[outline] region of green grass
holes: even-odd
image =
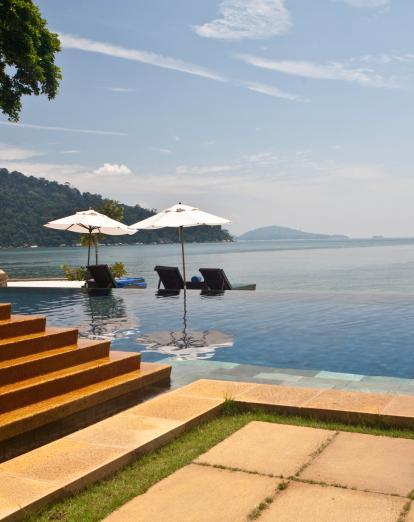
[[[110,478],[91,485],[79,493],[60,502],[46,507],[36,514],[27,517],[25,521],[50,521],[91,522],[101,520],[110,513],[134,497],[143,493],[154,484],[180,468],[190,463],[201,454],[253,420],[326,429],[414,439],[414,431],[360,425],[354,426],[333,422],[325,422],[307,418],[296,417],[258,411],[243,412],[239,410],[233,401],[227,399],[221,416],[193,429],[156,451],[137,459],[134,463],[122,469]]]

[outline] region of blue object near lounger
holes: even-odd
[[[147,285],[144,278],[142,277],[125,277],[123,278],[115,278],[116,283],[118,288],[124,288],[128,287],[139,288],[147,288]]]

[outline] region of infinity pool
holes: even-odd
[[[245,364],[297,369],[323,370],[335,372],[414,378],[414,295],[392,294],[345,294],[257,292],[228,292],[224,295],[203,297],[197,291],[188,291],[186,301],[183,295],[159,298],[150,290],[114,290],[107,296],[91,296],[79,290],[9,289],[0,289],[0,302],[11,302],[16,313],[46,313],[49,325],[69,325],[78,327],[82,336],[111,339],[114,349],[142,352],[143,360],[152,361],[172,356],[184,360],[207,359]]]

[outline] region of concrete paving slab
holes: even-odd
[[[182,395],[176,391],[161,395],[147,402],[143,403],[128,410],[132,414],[140,416],[169,419],[188,422],[208,414],[214,414],[223,403],[223,399],[220,399]]]
[[[388,403],[392,400],[393,396],[386,394],[361,393],[355,392],[350,392],[335,390],[325,390],[321,393],[302,405],[307,408],[330,410],[338,410],[348,412],[355,412],[376,414],[380,414]]]
[[[234,472],[202,466],[192,464],[181,469],[155,485],[144,494],[137,497],[106,518],[106,522],[124,522],[128,521],[141,522],[210,522],[214,521],[227,522],[244,521],[255,506],[275,492],[279,481],[272,478],[238,472]]]
[[[399,515],[405,503],[404,499],[398,497],[343,489],[291,482],[286,489],[278,493],[274,501],[267,510],[265,510],[260,518],[260,522],[370,522],[396,522]]]
[[[70,484],[74,480],[84,477],[105,465],[113,464],[115,469],[120,468],[115,461],[125,453],[123,449],[84,443],[72,440],[66,437],[36,449],[5,462],[0,465],[0,471],[12,475],[29,479],[48,482],[61,486]]]
[[[300,478],[364,490],[389,494],[396,494],[405,496],[414,489],[414,440],[353,433],[341,432],[329,446],[320,454],[300,476]]]
[[[176,393],[200,397],[206,397],[220,399],[224,399],[228,398],[235,399],[242,393],[257,386],[255,383],[251,383],[228,381],[222,381],[203,379],[201,379],[176,391]]]
[[[254,387],[242,393],[236,400],[252,404],[276,405],[291,406],[298,407],[306,401],[318,396],[321,392],[321,390],[313,388],[307,388],[283,386],[278,386],[262,384]]]
[[[309,459],[311,455],[315,451],[335,433],[333,431],[253,421],[199,457],[195,462],[224,466],[248,471],[287,477],[295,474]]]
[[[409,396],[401,395],[399,396],[395,396],[385,407],[382,413],[388,415],[408,417],[414,418],[414,396]]]
[[[136,449],[143,445],[156,440],[182,425],[181,421],[170,420],[159,418],[142,417],[133,414],[126,411],[115,418],[111,417],[72,434],[68,436],[68,439],[76,441],[113,447],[117,448]]]
[[[50,498],[53,494],[56,488],[54,484],[40,481],[27,479],[0,472],[0,521],[10,516],[17,511],[23,508],[34,505],[38,500],[42,499]]]

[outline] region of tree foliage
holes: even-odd
[[[46,20],[42,18],[39,8],[30,0],[0,0],[0,108],[10,121],[18,121],[22,106],[21,99],[23,95],[36,95],[45,94],[49,99],[53,99],[57,93],[60,79],[62,78],[60,70],[54,63],[55,54],[61,50],[58,35],[48,30]]]
[[[99,209],[97,209],[98,212],[107,216],[114,220],[122,222],[124,214],[123,208],[118,201],[107,199]],[[88,234],[81,234],[80,239],[80,245],[87,247],[90,241],[97,251],[99,243],[106,239],[107,236],[103,234],[93,234],[92,237]]]
[[[47,229],[43,227],[46,222],[66,216],[82,210],[111,208],[114,204],[111,200],[105,199],[97,194],[83,193],[68,184],[62,184],[31,176],[25,176],[18,172],[10,172],[6,169],[0,169],[0,247],[14,247],[28,245],[50,246],[73,245],[79,243],[79,234],[70,232]],[[107,236],[104,242],[108,244],[121,243],[125,244],[146,243],[167,243],[178,242],[178,229],[166,228],[152,231],[140,231],[131,236]],[[218,227],[201,226],[186,229],[185,234],[186,242],[202,242],[231,240],[228,232]],[[119,220],[129,225],[149,217],[155,213],[154,209],[145,209],[139,205],[131,206],[115,203],[115,206],[120,206],[123,212],[123,217]],[[114,214],[109,217],[120,218],[119,214]]]

